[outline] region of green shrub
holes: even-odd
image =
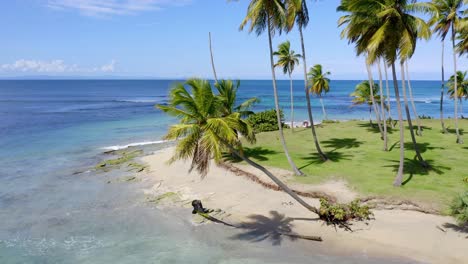
[[[454,199],[450,207],[450,214],[454,217],[455,217],[458,223],[462,225],[467,224],[468,224],[468,191],[465,191],[467,192],[457,195]]]
[[[265,132],[278,130],[278,123],[277,121],[276,110],[274,109],[270,110],[268,110],[252,114],[247,118],[247,122],[251,125],[255,133]],[[282,121],[284,117],[284,114],[282,110],[280,110],[280,114]],[[283,127],[285,127],[284,123],[283,125],[282,123]]]
[[[345,222],[353,219],[360,220],[368,220],[372,216],[372,212],[370,211],[369,206],[361,205],[358,199],[348,204],[342,204],[336,203],[332,204],[327,200],[322,198],[320,201],[319,217],[323,220],[330,223]]]

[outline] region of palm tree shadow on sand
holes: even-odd
[[[297,238],[288,236],[284,236],[281,234],[288,233],[292,233],[292,226],[291,222],[294,220],[293,218],[285,217],[285,215],[281,214],[276,211],[270,211],[270,217],[265,216],[256,214],[248,216],[249,221],[243,222],[238,226],[242,230],[241,233],[235,235],[230,238],[236,240],[241,240],[248,241],[252,242],[271,241],[272,245],[281,245],[282,240],[286,237],[292,241],[296,240]]]
[[[265,148],[261,147],[254,147],[250,148],[248,147],[244,147],[243,152],[244,150],[244,155],[249,158],[259,161],[266,161],[270,158],[267,157],[270,155],[278,154],[279,152]],[[229,153],[225,153],[224,152],[223,157],[224,160],[232,162],[237,163],[242,161],[242,159]]]
[[[422,167],[419,161],[415,159],[411,159],[405,158],[404,163],[404,173],[409,175],[406,180],[402,182],[402,185],[406,185],[412,180],[414,175],[427,175],[431,172],[441,175],[445,173],[445,171],[451,170],[451,168],[444,166],[435,164],[433,160],[425,160],[429,166],[429,168]],[[393,168],[393,172],[397,172],[399,167],[399,160],[388,160],[394,164],[383,166]]]

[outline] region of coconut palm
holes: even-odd
[[[387,127],[386,116],[385,114],[386,110],[384,106],[385,102],[383,92],[383,81],[381,67],[381,61],[380,59],[377,63],[379,76],[379,89],[380,95],[379,99],[380,103],[381,114],[383,129],[383,136],[384,144],[383,149],[384,151],[388,151],[388,140]]]
[[[323,102],[322,95],[328,93],[330,88],[330,79],[326,77],[331,74],[329,71],[323,73],[322,66],[323,65],[317,64],[310,68],[308,75],[308,78],[309,82],[310,92],[318,96],[321,104],[324,117],[324,120],[328,120],[327,116]]]
[[[445,82],[444,79],[444,72],[443,57],[444,43],[445,39],[449,32],[451,32],[453,54],[454,72],[457,73],[456,50],[455,42],[456,36],[456,30],[460,26],[460,22],[462,19],[463,0],[432,0],[433,14],[432,18],[430,19],[430,23],[434,25],[434,31],[440,36],[442,44],[442,77],[441,100],[440,106],[441,118],[443,133],[445,129],[442,119],[443,119],[443,112],[442,108],[444,89]],[[463,140],[459,132],[458,123],[457,104],[457,100],[455,100],[454,115],[456,135],[457,137],[456,142],[462,145]],[[455,94],[457,94],[458,85],[455,78],[454,86]]]
[[[220,99],[222,107],[222,112],[223,116],[227,116],[235,112],[239,113],[242,118],[246,117],[254,113],[249,109],[256,103],[260,102],[259,98],[253,97],[248,99],[241,103],[236,106],[237,100],[237,93],[240,85],[240,81],[235,82],[235,83],[231,80],[221,80],[214,84],[219,94],[218,96]]]
[[[468,99],[468,85],[467,72],[457,71],[456,79],[454,75],[451,76],[448,83],[448,93],[452,99],[461,101],[460,102],[461,116],[463,119],[463,108],[462,103],[464,98],[464,100]],[[457,89],[457,93],[455,95],[455,78],[456,80],[458,85]]]
[[[353,105],[358,105],[367,104],[369,107],[369,121],[372,126],[372,106],[374,102],[379,103],[377,104],[383,103],[384,107],[386,107],[386,103],[385,105],[384,100],[385,97],[381,97],[378,91],[380,86],[376,83],[372,84],[372,89],[369,81],[362,81],[362,82],[357,85],[356,84],[355,91],[349,95],[355,98],[352,99]],[[371,89],[375,90],[373,92],[374,100],[372,100]],[[382,111],[385,109],[381,109]]]
[[[177,144],[174,155],[169,162],[180,160],[191,160],[191,165],[190,170],[196,169],[202,176],[206,176],[209,168],[211,158],[217,163],[221,162],[223,151],[227,149],[251,165],[263,172],[283,190],[299,203],[309,210],[318,213],[317,208],[311,206],[304,201],[286,185],[265,168],[246,157],[234,148],[237,143],[237,133],[241,133],[248,142],[255,142],[255,135],[249,124],[245,122],[238,113],[231,109],[232,114],[225,116],[223,107],[218,96],[214,95],[209,82],[205,80],[195,79],[191,79],[182,84],[176,84],[171,90],[169,96],[169,101],[167,105],[157,105],[158,108],[170,115],[176,117],[180,120],[179,124],[172,125],[165,136],[165,139],[172,140],[177,140]]]
[[[460,54],[460,56],[465,54],[468,53],[468,26],[466,25],[464,25],[464,26],[460,28],[459,33],[457,38],[459,41],[456,45],[458,53]],[[464,20],[466,20],[465,18]]]
[[[427,38],[431,35],[427,25],[422,19],[409,13],[422,9],[423,7],[417,3],[410,3],[406,0],[342,0],[341,4],[338,8],[338,11],[343,11],[348,13],[339,19],[339,25],[346,25],[346,27],[342,32],[342,37],[346,37],[350,42],[355,44],[357,55],[366,54],[368,63],[372,63],[382,56],[391,67],[400,127],[400,158],[398,171],[394,181],[394,186],[401,186],[403,177],[404,157],[404,131],[403,118],[395,66],[395,62],[399,59],[403,62],[410,58],[413,54],[416,47],[417,38]],[[407,116],[414,147],[418,158],[422,158],[419,154],[412,129],[411,119],[407,111]],[[424,165],[426,165],[422,160],[419,161]]]
[[[268,36],[270,59],[275,106],[276,111],[279,131],[279,135],[282,146],[287,159],[295,175],[304,175],[297,167],[290,155],[285,140],[282,127],[278,95],[274,66],[272,40],[272,36],[278,31],[281,32],[285,25],[286,16],[285,9],[283,2],[279,0],[251,0],[251,1],[248,7],[247,14],[241,24],[239,29],[242,30],[250,21],[249,32],[255,31],[257,35],[261,35],[266,29]]]
[[[295,52],[290,49],[290,43],[291,42],[287,41],[282,43],[278,46],[278,50],[273,53],[274,55],[278,57],[278,60],[274,67],[282,67],[284,74],[288,74],[290,82],[290,90],[291,112],[291,132],[294,128],[294,106],[293,83],[291,75],[296,65],[299,64],[299,58],[301,58],[301,54],[295,54]]]
[[[417,126],[418,128],[417,135],[422,136],[422,130],[419,117],[417,113],[416,107],[414,101],[411,83],[409,73],[409,71],[408,60],[405,64],[405,66],[408,89],[411,104],[415,120],[416,120]]]
[[[310,96],[308,87],[307,74],[307,68],[305,47],[303,35],[303,30],[307,25],[309,21],[308,9],[307,7],[306,0],[286,0],[287,14],[287,20],[285,26],[286,31],[290,32],[295,25],[297,25],[300,36],[301,44],[303,65],[304,81],[304,89],[306,98],[308,115],[311,126],[311,131],[313,136],[314,142],[317,152],[322,160],[325,161],[329,159],[322,150],[320,146],[319,142],[315,128],[312,109],[310,100]]]

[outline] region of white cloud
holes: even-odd
[[[47,6],[53,9],[60,10],[77,10],[82,14],[88,16],[96,16],[100,17],[104,16],[137,14],[137,13],[145,11],[158,10],[165,7],[172,6],[178,6],[185,5],[191,2],[191,0],[47,0]]]
[[[92,72],[100,73],[98,72],[105,73],[114,72],[117,63],[114,59],[109,63],[99,67],[89,68],[84,68],[80,67],[76,64],[67,64],[62,60],[52,60],[48,61],[36,60],[31,60],[21,59],[9,64],[0,64],[0,71],[7,72],[17,72],[30,73],[94,73]]]

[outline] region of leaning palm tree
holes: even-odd
[[[346,37],[351,43],[355,43],[356,47],[357,55],[367,54],[367,62],[372,63],[381,57],[391,66],[400,127],[400,160],[397,174],[394,181],[394,186],[401,186],[403,178],[404,156],[404,129],[403,118],[395,66],[395,62],[399,59],[403,62],[412,56],[416,47],[417,38],[428,38],[430,35],[427,24],[421,19],[409,13],[411,13],[422,8],[419,4],[405,0],[342,0],[338,10],[348,13],[339,19],[339,25],[347,25],[342,33],[342,37]],[[412,132],[413,147],[418,155],[417,145],[414,136]],[[406,116],[410,125],[410,132],[412,131],[411,120],[409,115]],[[425,164],[420,160],[423,165]]]
[[[322,150],[320,146],[319,142],[315,128],[312,109],[310,100],[310,96],[308,87],[307,74],[307,68],[305,47],[303,35],[303,30],[307,25],[309,21],[308,9],[307,7],[306,0],[286,0],[287,14],[287,20],[285,25],[285,29],[290,32],[295,24],[297,25],[300,36],[302,52],[303,67],[304,79],[304,89],[306,98],[308,115],[311,126],[311,130],[313,137],[315,146],[318,154],[323,161],[327,161],[329,159]]]
[[[443,112],[442,107],[444,88],[445,84],[444,77],[443,54],[445,38],[451,30],[453,54],[454,72],[457,73],[456,52],[455,40],[456,38],[456,32],[462,19],[463,5],[464,0],[432,0],[433,15],[429,22],[434,25],[434,31],[440,36],[442,43],[442,78],[441,101],[440,105],[442,128],[445,133],[445,128],[443,122]],[[459,132],[458,123],[457,104],[457,100],[455,100],[455,104],[454,115],[456,135],[457,137],[456,142],[462,145],[463,140]],[[457,93],[457,82],[455,79],[454,86],[455,93]]]
[[[223,113],[225,112],[218,96],[214,95],[209,82],[205,80],[195,79],[190,79],[183,84],[181,83],[175,85],[171,90],[169,96],[169,101],[167,105],[157,105],[158,108],[170,115],[176,117],[180,120],[179,124],[172,125],[165,136],[165,139],[172,140],[177,140],[177,144],[174,155],[169,161],[172,162],[179,160],[191,160],[190,172],[194,169],[200,173],[203,177],[207,175],[212,158],[216,163],[221,163],[224,149],[230,151],[246,162],[264,173],[283,190],[299,203],[309,210],[318,214],[319,212],[316,208],[308,204],[269,171],[242,154],[236,149],[237,139],[237,133],[241,133],[246,140],[250,142],[255,142],[255,135],[249,124],[242,119],[239,113],[234,112],[226,117]]]
[[[291,75],[296,65],[299,64],[299,58],[302,56],[299,54],[295,54],[295,52],[290,49],[290,43],[291,42],[287,41],[282,43],[278,46],[278,50],[273,53],[273,55],[277,56],[278,60],[274,67],[282,67],[284,74],[288,74],[290,82],[290,90],[291,112],[291,131],[295,130],[294,129],[294,104],[293,83]]]
[[[270,54],[270,59],[272,78],[275,107],[276,109],[280,140],[286,157],[295,175],[303,175],[294,162],[291,157],[288,150],[284,136],[282,127],[279,103],[274,64],[273,56],[272,37],[277,31],[281,32],[285,25],[286,14],[283,2],[279,0],[251,0],[251,1],[248,7],[247,14],[241,24],[239,29],[242,30],[250,21],[249,32],[255,31],[258,36],[266,30],[268,35],[269,48]]]
[[[330,88],[330,79],[326,77],[331,74],[330,73],[329,71],[323,73],[322,66],[323,65],[317,64],[312,67],[311,67],[309,71],[308,76],[310,91],[312,93],[319,97],[324,117],[324,120],[328,120],[323,101],[322,96],[324,94],[328,93]]]
[[[357,85],[356,84],[355,91],[349,95],[353,97],[352,103],[353,101],[353,106],[359,105],[366,104],[369,106],[369,121],[372,126],[372,106],[374,102],[379,103],[383,103],[384,107],[386,107],[386,104],[384,102],[384,97],[380,97],[378,90],[379,86],[376,82],[375,84],[371,86],[369,82],[370,81],[362,81],[362,82]],[[372,94],[371,93],[371,89],[373,89],[374,90]],[[372,100],[372,96],[374,96],[374,100]],[[381,109],[382,111],[385,109]]]
[[[455,76],[456,75],[452,75],[449,80],[448,84],[449,90],[448,88],[448,93],[452,99],[461,101],[460,102],[460,114],[463,119],[463,107],[462,103],[464,98],[464,100],[468,99],[468,87],[467,72],[457,71],[456,79]],[[457,93],[455,93],[455,79],[456,81],[458,85]]]

